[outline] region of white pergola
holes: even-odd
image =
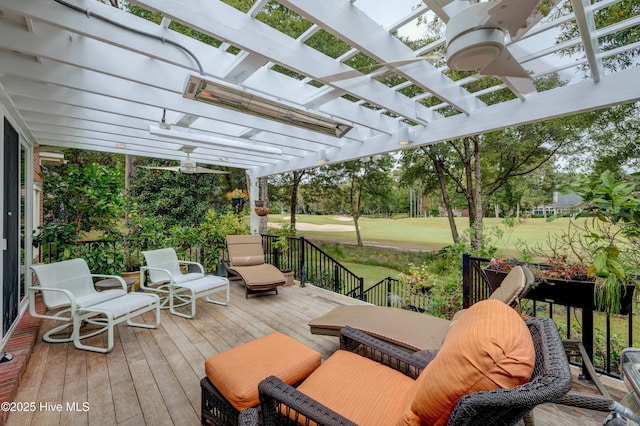
[[[553,19],[539,16],[506,45],[534,80],[556,72],[569,84],[552,90],[533,92],[527,79],[505,77],[475,94],[468,90],[469,83],[484,76],[474,75],[455,81],[448,77],[445,61],[434,59],[403,61],[442,50],[445,40],[437,40],[415,51],[398,39],[397,32],[411,38],[422,38],[415,20],[435,14],[446,23],[461,0],[276,0],[308,23],[308,29],[295,39],[255,18],[270,2],[257,0],[248,11],[240,11],[218,0],[145,0],[129,2],[162,15],[160,25],[95,0],[26,0],[0,0],[0,101],[19,124],[23,137],[45,149],[65,147],[177,160],[184,160],[183,144],[195,147],[191,156],[198,164],[245,169],[250,177],[255,178],[319,165],[319,161],[332,163],[379,154],[637,100],[640,99],[640,68],[637,61],[626,69],[613,71],[602,66],[605,58],[640,49],[638,42],[604,52],[598,38],[640,26],[640,16],[631,16],[614,25],[597,29],[593,15],[619,0],[570,0],[573,12]],[[274,120],[184,97],[188,76],[202,78],[230,90],[281,105],[284,110],[302,112],[353,128],[341,137],[300,127],[286,120]],[[375,79],[382,71],[362,70],[362,74],[335,77],[353,69],[343,62],[359,52],[387,66],[383,69],[400,76],[402,82],[392,87]],[[318,31],[326,31],[351,47],[335,59],[309,46],[308,42]],[[221,42],[216,47],[169,29],[170,22],[176,22]],[[487,105],[481,97],[507,87],[517,96],[511,100]],[[561,24],[575,22],[580,31],[573,40],[555,43]],[[563,57],[558,51],[580,44],[584,49],[578,54]],[[414,85],[421,94],[410,98],[402,90]],[[296,72],[300,78],[293,78],[278,71],[277,66]],[[166,130],[163,134],[151,134],[150,128]],[[165,124],[159,124],[166,110]]]

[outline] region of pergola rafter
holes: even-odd
[[[256,1],[244,12],[218,0],[141,0],[131,2],[162,16],[158,24],[94,0],[65,0],[71,8],[53,0],[0,0],[0,101],[31,143],[56,147],[70,147],[178,160],[184,159],[185,139],[149,133],[165,114],[171,128],[199,135],[192,157],[197,163],[242,168],[253,178],[316,166],[319,152],[334,163],[379,154],[627,102],[640,100],[637,40],[604,52],[598,40],[638,27],[640,15],[624,17],[605,28],[597,28],[595,14],[622,1],[556,0],[555,4],[572,6],[561,16],[534,15],[506,46],[535,80],[557,72],[568,85],[541,92],[531,92],[531,79],[507,77],[486,80],[483,88],[473,93],[470,88],[483,76],[473,73],[459,80],[452,79],[446,65],[437,60],[405,61],[445,48],[445,39],[416,43],[423,47],[413,50],[396,36],[397,31],[409,39],[417,38],[406,30],[421,18],[429,20],[437,15],[445,24],[465,3],[451,0],[395,1],[392,8],[388,4],[362,0],[277,0],[305,26],[293,37],[263,22],[266,0]],[[248,99],[262,99],[282,107],[278,120],[183,97],[188,77],[192,75],[241,93]],[[352,128],[342,138],[295,125],[291,111],[303,112]],[[344,43],[346,49],[332,57],[310,46],[322,30]],[[347,79],[331,77],[353,71],[350,59],[359,54],[385,66],[380,70],[363,69]],[[612,70],[604,66],[606,58],[623,54],[632,58],[629,68]],[[508,87],[516,99],[486,103],[487,96]],[[562,25],[575,25],[577,37],[556,44]],[[171,22],[180,23],[198,34],[194,38],[172,30]],[[397,141],[409,129],[412,144],[401,147]],[[262,148],[263,152],[244,150],[246,146]],[[212,37],[212,44],[197,40]]]

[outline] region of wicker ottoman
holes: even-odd
[[[216,425],[237,426],[239,411],[259,405],[258,390],[258,383],[270,375],[274,375],[290,385],[294,385],[302,381],[320,365],[321,361],[320,353],[289,337],[280,333],[273,333],[207,358],[205,362],[205,376],[201,381],[202,394],[201,423],[206,424],[207,420]]]

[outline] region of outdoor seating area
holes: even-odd
[[[114,347],[107,356],[89,351],[78,351],[69,343],[51,345],[38,338],[27,370],[21,381],[15,401],[33,401],[37,404],[54,401],[69,401],[88,402],[88,411],[36,412],[14,412],[9,415],[7,425],[68,424],[72,423],[105,424],[201,424],[201,380],[205,375],[205,359],[277,331],[318,352],[324,362],[340,348],[336,337],[310,334],[307,322],[339,306],[365,304],[359,301],[311,286],[281,288],[278,297],[245,298],[243,285],[231,282],[231,303],[223,309],[199,298],[197,302],[197,315],[192,319],[185,319],[161,309],[161,323],[156,330],[140,330],[122,325],[116,326]],[[535,425],[599,425],[607,413],[548,403],[534,409]],[[623,382],[602,378],[613,398],[620,400],[626,393]],[[577,369],[573,369],[573,388],[586,392],[598,392],[592,386],[577,380]],[[44,320],[41,334],[51,328],[52,320]],[[88,339],[93,343],[98,344],[106,338],[102,335]],[[143,314],[144,322],[152,322],[153,314]]]
[[[83,258],[47,264],[35,265],[31,267],[37,277],[38,285],[29,287],[29,304],[31,316],[63,322],[46,332],[42,340],[49,343],[58,343],[73,342],[76,348],[105,353],[110,351],[114,345],[114,327],[125,320],[128,325],[145,328],[156,328],[160,322],[160,304],[158,295],[141,293],[127,293],[127,286],[123,278],[113,276],[92,274]],[[121,282],[122,289],[115,289],[98,292],[95,288],[92,278],[113,278]],[[107,341],[105,346],[90,345],[82,342],[105,332],[107,333]],[[41,293],[44,303],[51,312],[40,314],[36,311],[36,292]],[[154,312],[155,319],[152,323],[133,322],[132,319],[150,311]],[[83,328],[84,322],[92,328],[87,331]],[[58,333],[66,332],[64,337],[58,337]]]
[[[229,301],[229,280],[224,277],[205,275],[204,267],[199,263],[190,261],[179,261],[177,255],[173,247],[142,252],[147,264],[140,268],[140,288],[146,291],[156,292],[160,294],[163,308],[168,308],[172,314],[182,316],[186,318],[193,318],[196,313],[196,298],[204,297],[207,302],[225,306]],[[225,296],[223,300],[213,299],[209,296],[219,292],[224,292]],[[190,312],[185,313],[176,309],[184,306],[190,306]],[[181,266],[186,269],[184,274]]]

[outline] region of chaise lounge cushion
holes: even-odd
[[[498,288],[492,292],[489,299],[496,299],[504,302],[509,305],[512,305],[518,302],[519,298],[525,293],[528,288],[534,281],[533,276],[528,269],[521,266],[517,266],[512,269],[512,273],[508,273]]]
[[[456,404],[463,395],[474,392],[505,388],[511,388],[526,382],[530,379],[535,361],[535,353],[530,333],[525,323],[519,314],[507,305],[497,300],[486,300],[474,304],[452,326],[437,356],[423,371],[417,380],[417,389],[409,410],[405,414],[404,421],[409,424],[424,423],[434,426],[446,424]]]
[[[293,385],[301,381],[317,368],[321,362],[320,353],[285,335],[276,332],[212,356],[205,360],[205,373],[210,381],[226,399],[230,403],[239,411],[255,406],[259,403],[258,390],[258,383],[270,375],[274,375],[286,383]]]
[[[319,318],[309,321],[311,332],[315,334],[325,334],[338,336],[341,328],[346,325],[378,338],[413,351],[425,349],[438,350],[450,328],[451,322],[445,319],[396,308],[367,305],[338,306]]]
[[[359,425],[385,425],[394,424],[402,415],[415,390],[415,381],[400,372],[354,353],[343,350],[338,350],[333,354],[297,388],[301,392]]]
[[[242,266],[251,266],[264,264],[264,255],[253,255],[251,256],[237,256],[231,258],[231,262],[235,267]]]

